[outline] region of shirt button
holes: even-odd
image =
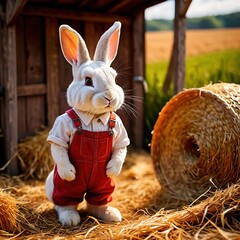
[[[100,120],[98,117],[97,122],[101,122],[101,118]]]

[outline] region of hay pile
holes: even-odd
[[[188,202],[192,201],[200,195],[207,191],[227,187],[229,184],[236,183],[240,177],[240,85],[220,83],[220,84],[209,85],[199,89],[190,89],[182,92],[173,97],[165,106],[162,110],[155,124],[154,129],[151,146],[151,152],[157,177],[165,193]]]
[[[188,206],[179,211],[172,211],[169,213],[163,210],[160,211],[146,219],[138,221],[124,227],[124,228],[121,232],[121,237],[128,237],[132,239],[192,239],[193,237],[197,239],[240,239],[240,230],[239,215],[240,205],[239,207],[240,199],[240,185],[236,184],[222,191],[216,191],[213,196],[194,206]]]
[[[20,143],[18,145],[18,151],[17,158],[20,164],[22,174],[23,174],[26,179],[30,178],[42,180],[45,180],[48,174],[53,168],[53,162],[52,158],[50,154],[50,149],[49,145],[46,141],[49,130],[50,129],[45,129],[45,130],[37,132],[35,136],[29,137],[25,139]]]
[[[114,199],[111,205],[119,208],[123,215],[123,222],[116,224],[107,224],[88,216],[84,208],[84,203],[79,205],[79,210],[82,218],[81,225],[76,227],[64,227],[57,221],[57,217],[52,204],[45,198],[44,181],[34,180],[29,180],[19,177],[12,177],[0,176],[0,188],[7,189],[16,201],[22,202],[18,207],[21,216],[20,228],[14,232],[0,232],[0,238],[16,237],[21,240],[40,239],[130,239],[191,239],[194,237],[200,239],[239,239],[240,235],[240,227],[239,223],[240,209],[240,184],[235,184],[224,190],[219,190],[212,196],[196,205],[180,207],[178,202],[167,199],[163,199],[160,193],[160,186],[154,175],[154,170],[152,166],[151,158],[148,153],[142,152],[130,151],[121,175],[116,180],[117,184],[117,188],[114,194]],[[172,209],[166,209],[169,205]]]
[[[21,215],[18,208],[19,202],[18,200],[17,200],[8,193],[6,191],[0,190],[0,235],[1,233],[6,234],[21,231],[20,216]]]

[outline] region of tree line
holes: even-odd
[[[240,27],[240,12],[235,12],[237,13],[233,13],[224,15],[208,16],[197,18],[187,18],[187,29],[202,29],[223,28],[235,28]],[[159,19],[155,19],[153,20],[146,20],[145,24],[146,30],[147,31],[156,31],[173,30],[173,20]]]

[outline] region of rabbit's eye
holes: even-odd
[[[88,86],[93,86],[93,83],[92,78],[88,77],[85,77],[85,85]]]

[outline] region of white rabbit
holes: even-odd
[[[48,137],[47,141],[51,143],[51,151],[55,164],[54,170],[49,175],[46,181],[46,194],[49,200],[54,203],[60,222],[64,225],[76,225],[80,223],[80,218],[77,208],[78,204],[85,198],[87,202],[87,210],[89,214],[108,222],[119,222],[122,218],[121,214],[118,209],[108,206],[107,203],[111,201],[111,195],[114,189],[114,183],[111,177],[116,176],[120,173],[127,151],[126,147],[129,145],[129,139],[121,120],[114,111],[120,108],[124,101],[124,93],[121,87],[116,84],[115,80],[117,73],[110,65],[116,56],[119,42],[121,23],[116,21],[112,27],[105,32],[99,40],[95,52],[93,61],[90,59],[88,50],[84,41],[77,32],[67,25],[62,25],[59,30],[61,46],[63,54],[66,59],[72,66],[73,80],[67,90],[67,100],[69,105],[72,109],[57,117]]]

